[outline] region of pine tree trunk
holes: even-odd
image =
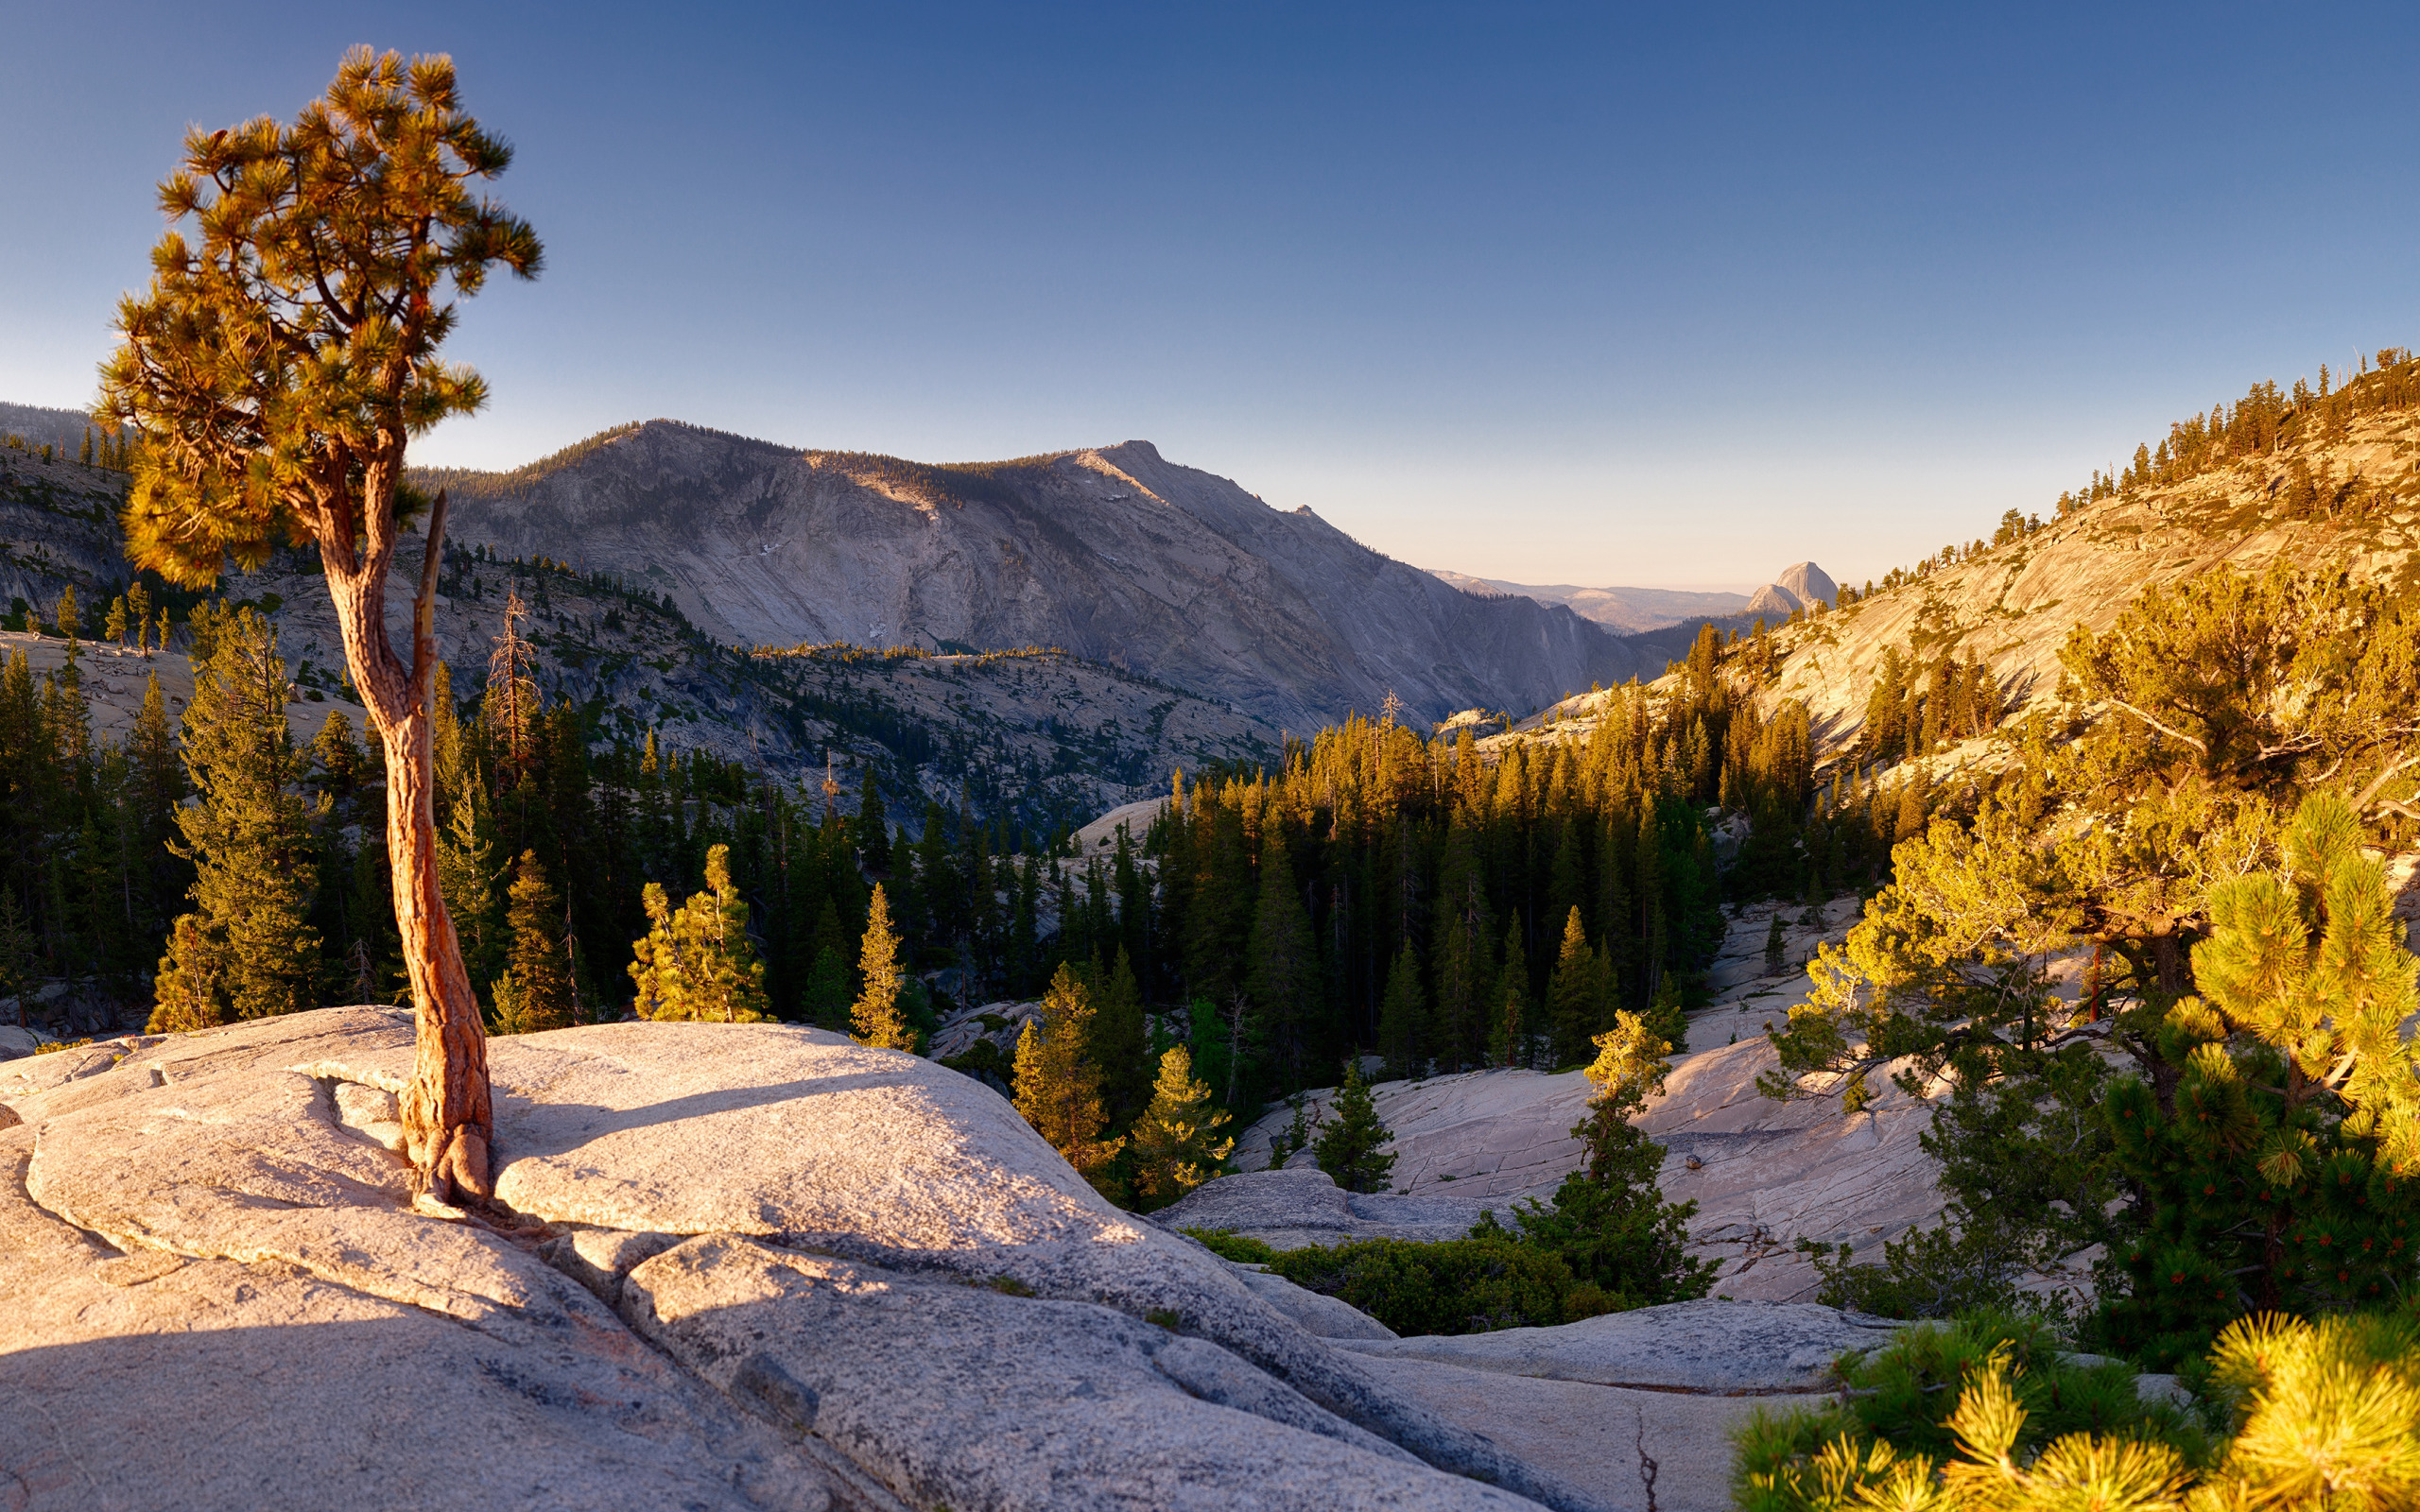
[[[320,542],[325,574],[355,687],[381,739],[387,776],[387,840],[401,947],[415,1003],[416,1040],[414,1070],[402,1105],[406,1154],[418,1170],[421,1189],[439,1201],[492,1194],[493,1120],[484,1028],[455,929],[439,888],[434,800],[432,695],[436,667],[433,612],[446,505],[441,491],[428,521],[407,664],[397,658],[387,634],[385,587],[394,545],[391,515],[374,514],[367,548],[357,558],[340,531],[323,527]]]
[[[392,731],[382,730],[388,771],[388,842],[392,869],[394,904],[416,1009],[416,1045],[413,1074],[403,1106],[407,1154],[440,1200],[450,1200],[455,1185],[481,1197],[491,1194],[490,1160],[493,1123],[483,1025],[454,928],[439,889],[429,718],[422,710]]]

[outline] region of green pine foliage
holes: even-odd
[[[1426,1014],[1417,954],[1411,942],[1407,939],[1398,951],[1389,971],[1377,1021],[1377,1050],[1384,1059],[1388,1077],[1399,1078],[1409,1076],[1418,1061],[1417,1049]]]
[[[1380,1239],[1276,1252],[1268,1263],[1273,1271],[1305,1289],[1340,1298],[1400,1334],[1463,1334],[1507,1328],[1553,1326],[1611,1311],[1600,1292],[1577,1279],[1564,1260],[1553,1253],[1499,1234],[1433,1243]]]
[[[510,939],[508,967],[493,988],[495,1024],[498,1033],[526,1034],[569,1026],[577,1021],[573,987],[562,933],[563,915],[561,900],[534,851],[525,850],[516,865],[510,887],[507,924]]]
[[[1090,1055],[1102,1071],[1104,1105],[1111,1126],[1122,1128],[1134,1120],[1153,1094],[1152,1063],[1144,1000],[1128,950],[1122,942],[1116,946],[1115,961],[1105,974],[1096,970],[1089,974],[1100,985],[1096,996],[1097,1010],[1090,1036]]]
[[[178,809],[172,852],[195,864],[191,911],[176,919],[157,979],[153,1032],[194,1029],[315,1007],[320,940],[306,919],[316,878],[306,806],[297,788],[304,773],[285,715],[287,679],[273,625],[246,608],[219,626],[209,658],[196,668],[195,692],[183,717],[182,755],[198,801]]]
[[[851,1009],[851,1025],[859,1041],[873,1048],[914,1050],[916,1038],[902,1010],[898,936],[892,930],[885,890],[879,883],[873,889],[866,930],[861,945],[860,972],[863,988]]]
[[[2119,1256],[2128,1285],[2104,1312],[2102,1332],[2111,1345],[2157,1367],[2199,1352],[2237,1314],[2280,1309],[2301,1315],[2392,1303],[2410,1289],[2420,1254],[2420,1058],[2399,1029],[2415,1008],[2414,970],[2379,862],[2362,855],[2360,823],[2343,799],[2323,791],[2305,799],[2283,841],[2284,869],[2229,879],[2210,890],[2211,934],[2194,949],[2192,966],[2204,994],[2169,1007],[2158,1036],[2173,1089],[2165,1100],[2140,1076],[2118,1080],[2106,1104],[2120,1172],[2146,1197],[2147,1224]]]
[[[1234,1141],[1221,1133],[1228,1120],[1215,1104],[1209,1085],[1194,1078],[1188,1047],[1179,1043],[1163,1053],[1151,1101],[1132,1128],[1130,1151],[1133,1188],[1140,1211],[1167,1206],[1224,1170]]]
[[[1636,1016],[1622,1010],[1614,1028],[1595,1039],[1599,1055],[1587,1073],[1599,1089],[1584,1120],[1570,1131],[1583,1144],[1583,1165],[1565,1178],[1547,1204],[1526,1202],[1514,1210],[1518,1234],[1524,1242],[1559,1257],[1578,1281],[1594,1289],[1598,1312],[1701,1297],[1710,1289],[1718,1265],[1686,1255],[1687,1223],[1697,1205],[1665,1202],[1655,1181],[1666,1153],[1630,1121],[1650,1094],[1663,1090],[1670,1047]]]
[[[1828,1512],[1854,1507],[1887,1507],[1906,1512],[2221,1512],[2260,1507],[2391,1512],[2420,1497],[2420,1322],[2410,1312],[2305,1319],[2272,1314],[2233,1322],[2191,1374],[2207,1386],[2202,1413],[2138,1397],[2131,1365],[2063,1357],[2040,1326],[1987,1315],[1910,1330],[1876,1356],[1843,1363],[1839,1403],[1755,1415],[1737,1432],[1733,1502],[1744,1512]]]
[[[1911,1092],[1945,1084],[1925,1145],[1942,1163],[1945,1223],[1893,1243],[1878,1269],[1826,1257],[1826,1297],[1916,1314],[2014,1300],[2020,1272],[2101,1246],[2095,1312],[2078,1322],[2085,1342],[2158,1366],[2190,1359],[2236,1317],[2275,1307],[2315,1313],[2377,1304],[2420,1281],[2411,1184],[2420,1170],[2420,1066],[2391,1028],[2411,1010],[2413,966],[2366,845],[2407,850],[2415,832],[2408,713],[2420,696],[2420,617],[2388,586],[2279,568],[2250,575],[2221,569],[2146,593],[2105,632],[2076,631],[2063,653],[2068,700],[2006,734],[2014,764],[1962,799],[1918,814],[1860,923],[1809,967],[1814,989],[1773,1038],[1780,1063],[1768,1092],[1861,1102],[1871,1075],[1892,1074]],[[2055,990],[2054,963],[2090,954],[2081,1000]]]
[[[1097,1009],[1090,989],[1075,971],[1063,964],[1055,975],[1036,1018],[1026,1021],[1015,1052],[1015,1103],[1019,1112],[1078,1172],[1096,1186],[1115,1190],[1116,1179],[1110,1164],[1125,1144],[1122,1139],[1101,1137],[1108,1123],[1101,1093],[1101,1072],[1090,1052]]]
[[[1505,1067],[1527,1065],[1532,1057],[1532,1027],[1535,1016],[1530,1005],[1530,976],[1520,919],[1515,918],[1507,923],[1501,954],[1502,966],[1492,1000],[1495,1007],[1489,1047],[1491,1063]]]
[[[1552,1047],[1551,1059],[1556,1069],[1583,1065],[1593,1057],[1593,1038],[1609,1015],[1614,975],[1603,954],[1590,947],[1579,904],[1574,904],[1567,915],[1547,999],[1547,1013]]]
[[[769,1018],[764,984],[765,970],[747,933],[749,906],[733,881],[727,845],[710,848],[706,860],[707,889],[673,909],[661,885],[649,884],[644,896],[650,924],[648,935],[633,943],[634,959],[628,969],[637,989],[639,1016],[654,1020],[750,1022]]]
[[[1378,1114],[1356,1057],[1346,1059],[1341,1085],[1330,1109],[1332,1117],[1312,1146],[1317,1164],[1343,1190],[1356,1193],[1377,1193],[1389,1190],[1395,1154],[1385,1147],[1393,1140]]]

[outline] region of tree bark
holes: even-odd
[[[402,1106],[406,1153],[419,1174],[419,1189],[441,1202],[458,1194],[492,1195],[493,1119],[483,1022],[438,881],[431,711],[436,659],[433,615],[447,503],[441,491],[428,522],[413,621],[410,665],[397,658],[387,634],[385,587],[395,543],[391,509],[371,509],[365,540],[356,555],[346,510],[322,513],[321,557],[354,682],[381,740],[387,777],[387,839],[399,936],[415,1005],[415,1067]]]

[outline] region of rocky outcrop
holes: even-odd
[[[50,615],[63,589],[73,585],[78,594],[89,636],[106,604],[106,591],[123,587],[133,572],[123,555],[116,515],[124,495],[125,474],[81,465],[58,452],[47,463],[36,454],[0,446],[0,611],[9,611],[17,599],[42,616]],[[0,414],[0,431],[13,429]]]
[[[0,1098],[24,1123],[0,1134],[0,1295],[33,1300],[0,1316],[0,1444],[30,1506],[467,1505],[793,1507],[1214,1505],[1464,1507],[1601,1504],[1502,1452],[1303,1329],[1193,1242],[1108,1208],[993,1091],[929,1062],[792,1026],[611,1024],[493,1041],[499,1204],[478,1214],[414,1203],[391,1118],[411,1054],[406,1013],[331,1009],[190,1037],[113,1041],[6,1062]]]
[[[1749,1415],[1819,1403],[1838,1384],[1830,1370],[1835,1359],[1887,1344],[1898,1325],[1815,1305],[1704,1300],[1644,1309],[1554,1328],[1512,1330],[1471,1335],[1345,1343],[1392,1383],[1534,1463],[1551,1468],[1608,1501],[1649,1505],[1649,1488],[1660,1512],[1728,1512],[1733,1434]]]
[[[1925,657],[1979,655],[1991,667],[2013,714],[2027,701],[2054,695],[2062,676],[2057,654],[2075,626],[2103,631],[2149,586],[2169,584],[2224,565],[2255,573],[2280,558],[2305,571],[2343,572],[2358,579],[2408,584],[2420,541],[2420,513],[2412,510],[2411,416],[2401,411],[2356,417],[2335,439],[2317,439],[2173,484],[2108,498],[1950,562],[1934,561],[1910,580],[1803,626],[1783,645],[1789,653],[1765,695],[1768,704],[1791,696],[1806,702],[1821,744],[1836,747],[1858,733],[1876,669],[1886,650],[1920,649]],[[2323,517],[2295,519],[2286,485],[2294,467],[2335,479],[2365,478],[2385,487],[2384,509],[2358,525]]]
[[[1844,1117],[1833,1099],[1776,1102],[1762,1095],[1755,1078],[1776,1065],[1764,1023],[1784,1019],[1806,988],[1805,963],[1824,941],[1840,939],[1858,913],[1855,898],[1814,908],[1784,907],[1782,966],[1773,970],[1764,953],[1775,905],[1754,905],[1735,914],[1706,982],[1716,1001],[1694,1013],[1664,1093],[1648,1104],[1636,1122],[1667,1150],[1658,1181],[1668,1199],[1700,1204],[1689,1224],[1693,1252],[1721,1263],[1715,1292],[1731,1297],[1784,1302],[1811,1300],[1821,1280],[1796,1241],[1847,1244],[1865,1260],[1879,1259],[1879,1246],[1937,1220],[1943,1207],[1934,1161],[1921,1148],[1930,1106],[1879,1076],[1866,1109]],[[1582,1073],[1494,1070],[1374,1084],[1372,1098],[1393,1138],[1392,1193],[1345,1194],[1317,1170],[1312,1154],[1299,1151],[1282,1172],[1265,1172],[1273,1140],[1292,1123],[1291,1108],[1275,1105],[1238,1137],[1236,1162],[1245,1174],[1211,1181],[1155,1217],[1171,1226],[1234,1229],[1280,1248],[1374,1237],[1429,1240],[1457,1237],[1489,1209],[1508,1223],[1520,1201],[1546,1201],[1582,1158],[1571,1129],[1583,1119],[1593,1090]],[[1324,1116],[1333,1089],[1306,1093],[1306,1114]]]
[[[964,649],[1050,644],[1206,695],[1297,730],[1380,708],[1390,692],[1426,720],[1475,703],[1531,710],[1596,680],[1616,684],[1641,669],[1636,655],[1600,626],[1525,598],[1477,598],[1365,547],[1305,509],[1279,511],[1227,479],[1167,462],[1145,440],[999,464],[936,467],[855,454],[802,452],[664,421],[582,442],[562,457],[508,475],[454,476],[453,537],[506,555],[564,557],[671,593],[690,619],[721,640],[768,644],[835,641]]]
[[[1741,618],[1757,617],[1777,624],[1792,614],[1811,609],[1828,607],[1838,601],[1838,586],[1815,562],[1800,562],[1784,571],[1774,581],[1758,589],[1739,612]]]
[[[1346,1193],[1314,1164],[1306,1150],[1281,1171],[1249,1171],[1210,1181],[1151,1217],[1165,1228],[1223,1230],[1248,1235],[1279,1249],[1383,1238],[1430,1242],[1462,1238],[1487,1208],[1504,1205],[1453,1194]]]
[[[1701,1299],[1612,1314],[1552,1328],[1516,1328],[1474,1334],[1348,1343],[1358,1353],[1445,1362],[1502,1373],[1612,1385],[1729,1395],[1820,1391],[1837,1383],[1831,1366],[1840,1356],[1887,1346],[1903,1323],[1809,1303],[1746,1302]]]

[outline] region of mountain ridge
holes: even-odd
[[[1380,709],[1390,696],[1426,720],[1476,704],[1541,707],[1575,688],[1660,669],[1661,662],[1564,607],[1475,597],[1361,543],[1307,509],[1280,510],[1229,479],[1168,461],[1146,439],[989,463],[929,464],[863,453],[793,449],[676,421],[652,421],[606,432],[514,473],[426,472],[423,479],[455,490],[451,535],[503,556],[561,556],[578,541],[579,564],[648,583],[708,632],[737,644],[774,644],[838,640],[954,648],[1046,644],[1169,681],[1295,729]]]

